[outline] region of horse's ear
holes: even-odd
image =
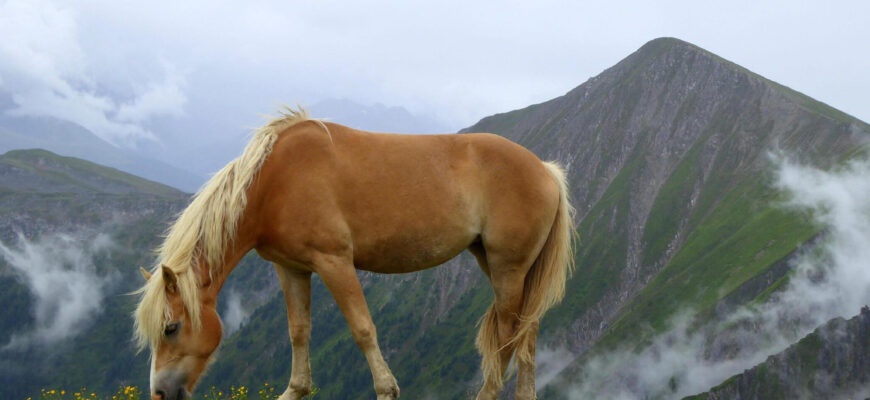
[[[146,281],[150,280],[152,274],[142,267],[140,267],[140,271]]]
[[[166,286],[167,291],[171,293],[177,293],[177,278],[175,273],[169,268],[164,265],[161,265],[162,275],[163,273],[163,279]]]

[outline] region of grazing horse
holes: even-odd
[[[309,118],[306,110],[287,109],[255,132],[242,155],[225,166],[207,182],[173,224],[158,251],[158,261],[151,272],[142,270],[148,282],[140,289],[140,302],[135,312],[135,330],[140,349],[151,347],[151,398],[166,400],[187,399],[219,344],[222,331],[215,301],[228,275],[244,255],[252,249],[274,264],[286,301],[292,353],[291,379],[281,399],[300,399],[311,392],[309,353],[311,273],[317,273],[334,297],[370,367],[378,400],[397,399],[400,389],[379,348],[375,328],[356,274],[356,269],[380,273],[408,273],[440,265],[468,248],[494,287],[494,302],[482,318],[476,345],[481,354],[484,382],[477,399],[496,399],[512,356],[518,365],[517,399],[534,399],[534,354],[539,319],[564,296],[566,278],[573,267],[572,241],[574,230],[564,171],[555,163],[543,162],[525,148],[493,134],[404,135],[370,133]]]

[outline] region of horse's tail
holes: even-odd
[[[516,359],[525,362],[534,362],[534,349],[537,331],[538,322],[549,309],[560,302],[564,297],[567,280],[574,269],[573,245],[575,230],[573,219],[574,209],[569,200],[567,181],[564,169],[556,162],[544,162],[544,165],[559,187],[560,193],[560,202],[554,222],[542,250],[533,264],[525,279],[523,299],[519,324],[512,341],[517,342]]]
[[[516,346],[515,359],[521,362],[534,363],[534,348],[537,335],[538,323],[548,309],[557,304],[563,299],[567,280],[574,268],[573,242],[575,229],[573,219],[574,210],[569,201],[567,182],[564,169],[556,162],[543,162],[544,166],[559,186],[560,194],[559,205],[555,219],[542,249],[525,277],[522,307],[518,325],[512,339],[502,347],[498,347],[497,320],[494,304],[482,318],[477,343],[484,358],[483,363],[484,374],[500,388],[503,380],[498,353],[502,348]]]

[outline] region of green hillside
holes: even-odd
[[[153,251],[172,218],[186,206],[189,195],[167,186],[77,158],[59,156],[50,152],[36,149],[12,151],[0,156],[0,243],[12,249],[20,249],[24,240],[36,243],[59,234],[70,236],[83,245],[95,240],[98,234],[104,234],[112,242],[108,250],[92,254],[94,272],[109,277],[100,311],[89,320],[86,328],[78,334],[45,347],[5,348],[13,336],[35,330],[35,297],[22,277],[0,256],[0,303],[5,311],[0,319],[0,398],[23,399],[39,393],[40,388],[58,387],[77,388],[85,386],[100,393],[111,393],[121,384],[133,384],[146,389],[148,376],[148,354],[136,354],[132,341],[132,311],[137,299],[127,294],[141,286],[140,266],[149,266],[153,261]],[[257,292],[273,295],[278,287],[267,265],[257,258],[247,257],[226,286],[246,299],[245,305],[252,309],[264,301]]]
[[[170,198],[182,198],[188,196],[182,192],[169,186],[141,178],[115,169],[72,157],[64,157],[42,149],[8,151],[0,157],[0,186],[6,190],[26,192],[57,193],[61,192],[82,193],[142,194]]]

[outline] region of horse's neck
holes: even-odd
[[[205,269],[200,276],[200,282],[204,282],[208,281],[208,285],[212,290],[215,296],[220,292],[229,275],[238,264],[243,257],[254,247],[250,246],[232,246],[232,244],[223,257],[223,267],[217,270],[212,270],[211,266]]]
[[[212,288],[213,295],[217,296],[229,275],[245,255],[254,248],[257,239],[256,218],[251,218],[251,214],[256,212],[256,209],[247,208],[241,215],[238,226],[234,232],[234,237],[228,240],[222,259],[223,262],[221,267],[213,271],[211,265],[207,270],[212,272],[207,272],[205,278],[210,280],[209,286]],[[253,193],[248,193],[249,199],[257,195]]]

